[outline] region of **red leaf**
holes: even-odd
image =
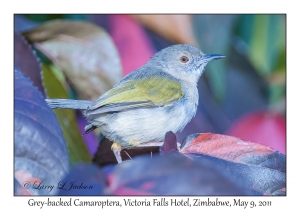
[[[258,144],[258,143],[243,141],[235,137],[223,135],[207,133],[202,134],[194,134],[187,137],[183,142],[180,151],[182,153],[194,160],[199,161],[207,160],[216,167],[229,172],[231,177],[238,181],[242,182],[244,187],[264,194],[273,195],[285,195],[286,181],[286,156],[266,146]]]
[[[183,153],[197,153],[204,154],[212,156],[226,160],[239,163],[244,163],[243,160],[245,157],[252,156],[250,157],[256,156],[269,155],[275,152],[275,151],[268,147],[253,142],[249,142],[243,141],[235,137],[217,134],[203,133],[194,138],[189,138],[185,139],[182,145],[180,152]]]
[[[118,49],[119,53],[121,57],[123,69],[123,75],[126,75],[136,69],[141,67],[153,56],[154,52],[146,34],[141,26],[137,22],[135,19],[128,15],[109,15],[110,29],[110,33]]]
[[[245,116],[240,119],[231,127],[227,133],[229,135],[237,137],[242,139],[247,140],[253,141],[262,144],[267,145],[275,149],[284,154],[286,154],[286,125],[285,121],[282,116],[268,112],[264,111],[257,111],[259,112],[254,112]]]

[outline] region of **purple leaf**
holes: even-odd
[[[96,165],[84,163],[80,163],[71,168],[69,173],[62,181],[58,182],[57,186],[58,190],[57,195],[66,195],[70,196],[79,195],[85,196],[90,195],[90,196],[97,195],[103,195],[105,187],[106,187],[106,179],[105,175]]]
[[[59,125],[53,112],[47,105],[42,95],[37,89],[36,87],[32,86],[32,82],[19,71],[15,69],[14,76],[14,151],[15,155],[14,162],[14,167],[15,177],[21,186],[26,182],[31,183],[27,190],[34,195],[47,195],[55,193],[46,189],[34,189],[33,184],[41,183],[44,185],[51,185],[61,179],[68,170],[69,159],[67,153],[66,144]]]
[[[254,193],[242,187],[242,184],[233,179],[224,171],[205,161],[198,162],[183,156],[178,153],[171,153],[166,155],[156,156],[151,159],[146,157],[137,158],[133,161],[127,161],[118,165],[112,175],[110,187],[114,195],[253,195]]]
[[[45,95],[44,88],[42,84],[41,75],[41,66],[38,58],[33,50],[25,39],[20,35],[16,33],[14,33],[14,64],[15,68],[21,69],[19,70],[28,77],[30,78],[33,83],[33,85],[37,87],[42,94]]]
[[[177,151],[178,153],[177,142],[176,136],[173,132],[169,131],[170,132],[167,132],[165,136],[165,140],[161,149],[161,154],[164,154],[168,153],[172,151]]]

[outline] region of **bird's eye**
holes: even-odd
[[[183,63],[187,63],[189,60],[190,59],[186,56],[184,55],[180,57],[180,61]]]

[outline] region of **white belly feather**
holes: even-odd
[[[137,141],[141,143],[151,141],[163,141],[165,136],[166,132],[171,131],[175,133],[182,130],[185,126],[192,118],[196,112],[197,104],[190,102],[184,106],[180,103],[176,104],[176,106],[168,108],[162,107],[157,108],[153,109],[139,109],[131,110],[124,112],[119,112],[117,116],[113,116],[113,117],[109,119],[106,116],[106,125],[100,126],[101,132],[109,139],[122,145],[123,148],[126,148],[130,142],[135,142]]]

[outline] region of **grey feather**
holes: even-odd
[[[70,109],[74,109],[85,110],[91,105],[92,101],[83,100],[79,100],[63,99],[46,99],[46,101],[49,107],[53,109],[63,109],[61,108]]]
[[[97,115],[107,113],[111,113],[123,111],[127,111],[132,109],[143,108],[143,109],[148,108],[152,108],[159,107],[159,106],[150,101],[143,101],[139,102],[130,102],[125,103],[111,104],[94,109],[89,109],[84,113],[89,116],[93,115]]]

